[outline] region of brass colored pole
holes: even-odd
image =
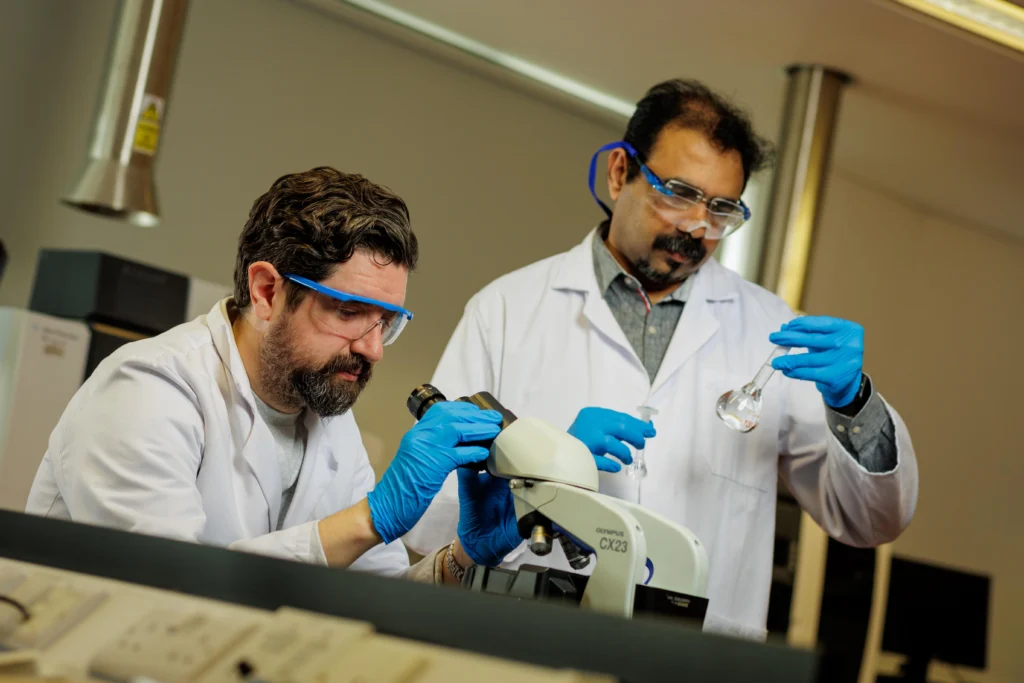
[[[833,134],[842,88],[851,81],[847,75],[816,65],[798,65],[787,68],[789,79],[785,110],[779,144],[779,156],[770,201],[768,223],[758,277],[759,284],[779,295],[795,310],[802,310],[804,289],[822,192],[826,180]]]

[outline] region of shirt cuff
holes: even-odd
[[[846,416],[826,405],[826,419],[831,432],[843,446],[864,468],[873,473],[885,473],[895,469],[898,461],[895,439],[895,427],[882,399],[872,384],[870,396],[864,406],[853,416]]]
[[[310,554],[313,563],[324,566],[328,565],[327,559],[323,548],[318,529],[319,521],[311,525],[310,548]]]

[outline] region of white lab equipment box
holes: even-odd
[[[192,277],[189,281],[188,297],[184,322],[194,321],[199,316],[207,314],[217,302],[233,294],[233,288],[226,285],[207,281]]]
[[[14,308],[0,307],[0,508],[23,510],[38,467],[46,450],[50,435],[71,398],[83,382],[91,331],[85,323]]]

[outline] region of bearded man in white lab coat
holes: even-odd
[[[103,361],[71,401],[51,437],[28,500],[26,512],[310,562],[432,582],[457,583],[472,561],[494,564],[519,544],[508,486],[483,474],[467,480],[459,532],[413,568],[399,538],[418,520],[449,474],[460,465],[485,460],[488,450],[462,444],[497,436],[501,415],[463,403],[438,403],[405,435],[390,466],[377,486],[351,409],[384,351],[413,317],[404,307],[408,272],[416,266],[418,247],[405,203],[393,193],[357,175],[321,168],[282,177],[254,204],[238,245],[234,296],[218,303],[208,314],[151,339],[128,344]]]
[[[514,413],[544,418],[584,440],[598,461],[601,492],[637,502],[692,530],[707,548],[710,569],[705,629],[763,640],[771,579],[777,481],[780,476],[805,510],[835,539],[859,547],[893,541],[910,523],[917,497],[917,467],[910,438],[901,418],[862,371],[863,329],[854,322],[828,317],[797,317],[781,299],[710,259],[720,240],[751,217],[740,197],[751,174],[765,164],[766,149],[743,114],[699,82],[676,80],[654,86],[639,103],[622,141],[608,145],[607,184],[615,211],[598,201],[609,217],[575,248],[499,278],[471,298],[431,382],[449,397],[487,390]],[[751,381],[776,345],[804,349],[772,360],[780,373],[766,386],[759,427],[747,433],[736,432],[715,416],[718,397]],[[405,542],[424,551],[452,533],[460,516],[451,480]],[[524,545],[506,559],[506,566],[537,564],[570,569],[559,546],[547,557],[535,557]],[[645,448],[646,477],[633,479],[619,470],[633,458],[627,444]],[[659,411],[651,425],[633,417],[641,404]],[[591,162],[592,193],[597,158]]]

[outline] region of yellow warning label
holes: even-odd
[[[136,125],[133,142],[133,151],[152,156],[156,154],[160,133],[160,128],[164,101],[160,98],[148,94],[144,96],[141,110]]]
[[[159,138],[159,124],[153,125],[140,121],[136,128],[133,145],[135,151],[150,155],[155,155]]]

